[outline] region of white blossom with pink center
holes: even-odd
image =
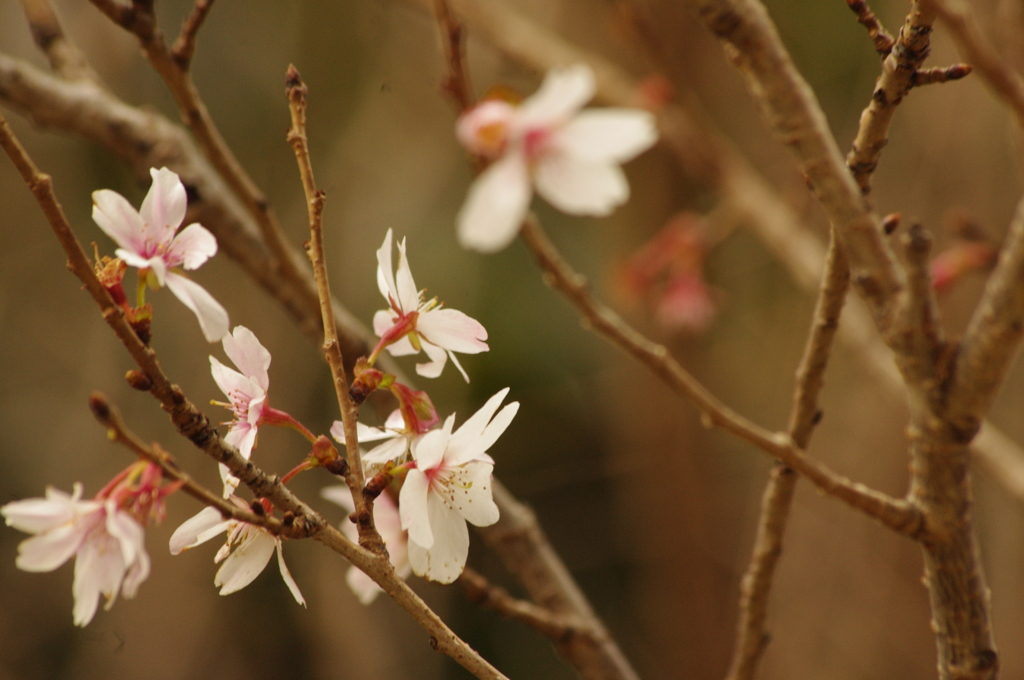
[[[243,458],[249,459],[258,434],[258,428],[267,406],[267,391],[269,387],[269,370],[271,355],[262,345],[251,330],[239,325],[235,327],[232,333],[224,335],[222,343],[225,352],[239,370],[234,370],[225,366],[214,357],[210,356],[211,370],[214,380],[230,401],[226,405],[235,416],[223,441],[238,449]],[[220,464],[221,476],[225,483],[224,496],[230,495],[238,485],[238,479],[230,475],[226,466]]]
[[[469,151],[494,161],[475,181],[457,218],[458,235],[462,246],[482,252],[496,252],[513,241],[528,211],[533,188],[552,205],[569,214],[604,216],[629,198],[629,186],[620,165],[652,146],[658,138],[653,115],[640,109],[612,108],[580,111],[595,93],[595,76],[585,64],[550,71],[538,91],[517,106],[504,101],[486,100],[460,116],[456,130],[459,140]]]
[[[200,224],[194,223],[177,232],[185,216],[187,205],[186,191],[177,174],[165,168],[150,170],[152,183],[139,212],[119,193],[105,189],[93,193],[93,218],[100,228],[118,244],[117,256],[129,265],[153,274],[146,279],[155,287],[166,286],[184,304],[196,314],[205,337],[210,342],[218,341],[229,331],[228,313],[206,290],[175,270],[195,270],[218,251],[215,237]]]
[[[405,579],[413,572],[409,560],[406,534],[401,525],[398,508],[394,501],[386,492],[377,497],[374,503],[374,525],[384,541],[392,565],[399,577]],[[353,565],[347,572],[346,580],[350,588],[362,604],[368,605],[383,591],[369,576]],[[323,488],[320,496],[341,506],[350,514],[355,508],[349,488],[345,484]],[[344,519],[340,526],[341,531],[353,542],[358,542],[358,531],[351,521]]]
[[[495,395],[457,430],[453,432],[454,415],[448,418],[441,429],[430,431],[414,442],[411,448],[416,467],[409,470],[399,498],[401,526],[408,531],[410,563],[415,574],[440,583],[451,583],[462,573],[468,553],[469,539],[466,521],[478,526],[488,526],[498,521],[499,511],[492,498],[491,477],[494,461],[486,452],[509,425],[518,410],[519,402],[511,402],[494,415],[508,391],[507,387]]]
[[[438,377],[449,357],[468,382],[468,377],[453,352],[473,354],[488,350],[486,329],[476,320],[457,310],[443,308],[435,298],[424,302],[422,292],[417,289],[409,267],[404,239],[398,244],[399,258],[397,273],[392,272],[392,232],[389,228],[382,246],[377,252],[378,265],[377,276],[379,290],[389,303],[389,309],[377,311],[373,320],[374,332],[384,340],[388,340],[387,350],[394,356],[416,354],[422,349],[432,361],[416,365],[416,372],[425,377]],[[400,339],[390,341],[389,335],[401,335]]]
[[[9,503],[0,508],[8,526],[36,535],[20,543],[16,567],[29,572],[47,572],[55,570],[72,557],[76,556],[73,589],[74,600],[73,617],[75,625],[86,626],[92,619],[97,609],[99,595],[105,595],[107,611],[113,605],[119,592],[127,598],[134,597],[140,585],[149,575],[150,561],[144,545],[144,531],[137,521],[118,507],[114,499],[81,501],[82,485],[75,484],[73,494],[69,495],[54,488],[47,488],[45,498],[35,498]]]
[[[215,556],[215,563],[223,563],[215,577],[214,585],[220,587],[220,595],[227,595],[238,591],[251,583],[265,569],[276,549],[279,568],[282,578],[297,602],[305,607],[305,601],[283,559],[281,539],[258,526],[235,520],[225,520],[217,508],[207,507],[178,527],[170,539],[170,552],[175,555],[201,544],[222,533],[227,532],[227,540]],[[248,508],[248,504],[233,495],[230,500],[241,508]]]

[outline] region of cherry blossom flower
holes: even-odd
[[[54,570],[76,555],[73,589],[74,600],[73,617],[75,625],[84,627],[94,618],[100,594],[107,598],[105,609],[110,610],[119,592],[131,599],[150,572],[150,560],[145,550],[143,528],[129,513],[119,509],[115,499],[81,501],[82,486],[76,483],[72,495],[48,487],[45,497],[12,502],[0,508],[8,526],[36,535],[20,543],[16,566],[24,571],[47,572]]]
[[[276,548],[278,564],[282,578],[297,602],[305,607],[305,601],[284,561],[281,539],[261,527],[236,520],[225,520],[217,508],[207,507],[178,527],[170,539],[170,552],[175,555],[203,543],[224,532],[228,534],[226,542],[215,556],[215,563],[223,563],[215,577],[214,585],[220,587],[220,595],[227,595],[235,592],[250,584],[265,568]],[[230,500],[241,508],[248,508],[247,503],[231,495]]]
[[[389,461],[399,461],[409,450],[411,441],[419,435],[407,431],[401,411],[396,409],[387,419],[383,428],[376,428],[357,422],[357,433],[359,444],[378,441],[384,442],[361,454],[361,460],[365,473],[370,476],[377,473]],[[343,421],[334,421],[330,430],[331,435],[340,443],[345,444]]]
[[[408,531],[410,564],[416,574],[441,583],[451,583],[462,573],[468,553],[469,538],[466,521],[478,526],[488,526],[498,521],[499,511],[492,498],[491,478],[494,462],[486,451],[506,429],[518,410],[519,402],[511,402],[494,415],[508,391],[506,387],[492,397],[454,433],[454,414],[445,421],[443,428],[429,432],[413,442],[412,449],[415,467],[409,470],[399,498],[401,526]]]
[[[385,345],[393,356],[416,354],[422,349],[432,361],[416,365],[416,372],[425,377],[436,377],[440,375],[449,356],[468,383],[468,377],[453,352],[473,354],[488,350],[486,329],[476,320],[457,310],[442,308],[436,298],[424,302],[422,292],[417,290],[408,264],[404,239],[398,244],[399,260],[396,276],[392,268],[392,232],[389,228],[382,246],[377,252],[378,265],[377,276],[379,290],[388,301],[390,308],[376,312],[373,320],[374,330],[382,339],[370,358],[371,364]]]
[[[215,237],[201,225],[194,223],[177,232],[186,214],[187,200],[185,189],[177,174],[165,168],[149,170],[153,181],[139,212],[119,193],[106,189],[93,192],[93,218],[100,228],[118,244],[117,256],[129,265],[138,268],[147,284],[156,289],[164,285],[187,307],[196,314],[206,339],[211,342],[219,341],[228,331],[228,314],[220,304],[203,288],[175,270],[195,270],[218,251]]]
[[[374,505],[374,523],[385,543],[391,563],[399,577],[405,579],[413,572],[409,560],[406,534],[402,528],[397,505],[386,492],[376,498]],[[370,604],[382,590],[370,577],[353,565],[347,572],[346,580],[350,588],[363,605]],[[350,513],[355,510],[350,491],[345,484],[323,488],[320,496],[341,506]],[[357,530],[354,525],[346,519],[341,522],[340,529],[351,541],[358,542]]]
[[[517,106],[501,100],[487,100],[460,116],[456,130],[459,140],[470,151],[494,162],[475,180],[457,219],[458,237],[464,247],[483,252],[495,252],[507,246],[515,237],[529,207],[533,186],[549,203],[569,214],[603,216],[628,199],[630,189],[620,166],[651,146],[658,138],[652,113],[637,109],[615,108],[580,111],[595,93],[595,77],[588,66],[578,65],[550,71],[537,92]]]

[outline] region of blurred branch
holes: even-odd
[[[761,449],[806,476],[823,491],[840,499],[897,532],[914,537],[922,530],[921,517],[915,508],[904,500],[894,499],[837,474],[821,463],[808,457],[788,435],[768,431],[725,406],[678,363],[663,346],[652,342],[627,325],[618,315],[590,295],[585,278],[573,270],[546,237],[535,217],[531,215],[523,224],[521,237],[545,274],[545,280],[553,287],[562,292],[579,311],[586,325],[643,364],[677,393],[691,400],[709,422]]]
[[[598,638],[603,632],[595,631],[584,621],[554,614],[549,610],[530,602],[512,597],[505,589],[494,585],[481,575],[472,569],[467,567],[459,578],[471,600],[481,606],[495,610],[507,618],[518,621],[536,629],[548,637],[557,644],[562,643],[575,636]]]
[[[728,680],[752,680],[769,638],[765,629],[768,601],[776,566],[781,555],[784,535],[797,479],[795,470],[781,463],[776,463],[763,496],[761,513],[750,565],[741,583],[740,619]],[[806,450],[814,427],[819,420],[818,398],[849,285],[849,266],[833,232],[811,329],[804,352],[796,373],[797,379],[788,432],[795,446]]]
[[[442,45],[442,51],[445,56],[447,76],[442,86],[444,91],[453,99],[459,111],[466,111],[474,102],[473,92],[465,66],[464,51],[464,33],[462,25],[457,21],[451,13],[446,0],[435,0],[435,14],[439,28]]]
[[[36,44],[49,60],[51,69],[63,79],[70,81],[84,80],[99,84],[100,79],[88,62],[84,55],[65,34],[61,26],[55,10],[48,0],[22,0],[23,6],[32,36]]]
[[[149,391],[158,399],[179,432],[215,461],[225,464],[256,496],[268,498],[277,508],[293,516],[293,537],[309,536],[340,554],[372,578],[430,634],[433,645],[482,680],[493,680],[505,677],[465,643],[396,575],[385,555],[378,555],[353,543],[282,484],[278,477],[267,474],[223,441],[206,416],[188,400],[178,386],[172,384],[162,370],[154,352],[140,340],[96,276],[53,193],[51,178],[38,170],[14,135],[5,119],[0,116],[0,145],[9,155],[43,210],[68,258],[68,267],[82,282],[101,310],[104,319],[152,383]]]

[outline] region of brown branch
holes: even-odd
[[[442,49],[445,56],[447,76],[441,87],[454,101],[460,112],[464,111],[471,107],[475,100],[467,71],[465,68],[464,37],[463,27],[451,13],[447,0],[435,0],[435,14],[441,35]]]
[[[171,455],[156,444],[147,445],[129,430],[118,412],[101,393],[93,392],[89,397],[90,410],[99,422],[107,428],[109,440],[125,446],[142,458],[159,466],[166,477],[183,483],[182,490],[205,505],[217,508],[225,518],[234,519],[263,527],[275,535],[289,535],[289,529],[277,518],[263,514],[257,514],[249,510],[238,506],[196,482],[178,466]]]
[[[741,584],[740,619],[728,680],[752,680],[769,638],[765,628],[768,602],[776,566],[781,555],[783,540],[797,480],[796,471],[781,463],[776,463],[762,498],[762,509],[750,564]],[[849,266],[833,232],[811,330],[802,359],[796,372],[797,380],[788,432],[796,446],[805,449],[820,415],[817,404],[830,354],[849,285]]]
[[[919,70],[914,73],[911,80],[911,85],[915,87],[948,82],[961,79],[973,72],[973,67],[967,64],[960,63],[947,67],[937,67]]]
[[[913,86],[917,85],[917,73],[929,52],[931,27],[934,20],[934,11],[922,10],[918,0],[914,0],[898,38],[882,63],[882,72],[877,81],[868,107],[862,113],[858,133],[846,158],[846,162],[864,195],[871,192],[871,177],[876,167],[883,148],[887,143],[890,124],[896,108]]]
[[[707,421],[764,451],[804,475],[823,491],[840,499],[871,516],[898,533],[916,537],[922,528],[920,515],[908,502],[895,499],[847,479],[805,454],[787,434],[770,432],[733,411],[717,399],[672,357],[664,346],[652,342],[630,327],[617,315],[590,295],[585,279],[573,270],[546,237],[535,217],[530,215],[522,226],[521,237],[545,274],[546,281],[564,294],[580,313],[586,325],[638,360],[675,391],[693,402]]]
[[[100,84],[100,79],[89,64],[84,55],[64,33],[54,8],[48,0],[21,0],[34,41],[48,58],[51,69],[63,79],[69,81],[84,80]]]
[[[946,25],[959,45],[966,59],[1004,102],[1014,113],[1020,126],[1024,128],[1024,79],[1005,62],[983,34],[974,17],[964,10],[962,5],[952,3],[947,0],[922,0],[933,10]]]
[[[882,26],[864,0],[847,0],[847,4],[857,17],[857,21],[867,29],[878,53],[883,56],[889,56],[896,42],[890,34]]]
[[[467,567],[459,578],[470,600],[479,605],[496,611],[505,617],[525,624],[538,630],[557,644],[561,644],[576,636],[596,638],[606,634],[594,630],[584,621],[556,614],[531,602],[512,597],[505,589],[492,584],[484,577],[472,569]]]
[[[181,30],[171,49],[173,58],[182,71],[188,71],[194,54],[196,40],[198,32],[212,7],[214,0],[196,0],[193,10],[184,22]]]
[[[343,425],[348,467],[345,478],[355,501],[357,526],[361,546],[386,555],[383,541],[373,525],[372,499],[362,492],[365,483],[359,448],[356,424],[358,415],[356,407],[351,398],[333,315],[329,282],[324,251],[322,218],[325,194],[316,188],[307,141],[306,126],[306,87],[294,65],[290,65],[287,72],[287,94],[292,124],[286,136],[294,150],[306,198],[310,229],[310,238],[307,251],[314,272],[325,331],[322,346],[330,370]]]
[[[156,20],[151,3],[134,3],[131,8],[125,7],[112,0],[91,0],[96,7],[114,22],[136,36],[149,62],[161,78],[178,105],[183,120],[195,136],[204,154],[233,192],[242,202],[257,224],[264,242],[269,251],[268,265],[288,281],[292,282],[297,290],[314,297],[311,303],[316,305],[315,292],[302,284],[306,277],[299,264],[297,253],[288,247],[286,237],[267,199],[236,158],[213,121],[188,72],[178,61],[175,54],[167,46]]]
[[[277,508],[294,516],[293,530],[296,534],[313,538],[341,555],[372,578],[430,634],[432,646],[451,657],[478,678],[492,680],[505,677],[464,642],[396,575],[387,558],[354,544],[284,486],[276,476],[268,475],[222,440],[206,416],[188,400],[177,385],[173,385],[163,372],[154,352],[139,339],[96,276],[53,193],[51,177],[39,172],[18,141],[4,118],[0,116],[0,145],[8,154],[39,203],[68,258],[68,267],[81,281],[100,308],[104,319],[151,382],[150,392],[158,399],[179,432],[215,461],[222,463],[258,497],[268,498]]]

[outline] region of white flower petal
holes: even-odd
[[[373,427],[357,422],[357,435],[360,443],[389,439],[400,436],[397,432]],[[339,442],[344,443],[344,434],[343,423],[335,420],[330,432]]]
[[[581,109],[593,97],[596,87],[595,77],[590,67],[583,64],[577,64],[564,68],[557,68],[549,71],[537,92],[523,101],[519,111],[520,124],[531,127],[558,124]]]
[[[620,167],[612,163],[590,161],[565,153],[553,153],[543,157],[536,165],[534,179],[538,193],[558,209],[569,214],[603,216],[611,213],[613,209],[627,200],[629,196],[629,186]]]
[[[457,218],[457,231],[460,244],[466,248],[486,253],[496,252],[507,246],[516,236],[528,209],[531,196],[530,182],[525,157],[521,149],[513,148],[484,171],[473,183]]]
[[[74,497],[52,487],[46,489],[46,498],[33,498],[12,502],[0,507],[0,515],[5,516],[6,524],[26,533],[38,533],[72,520],[77,514],[99,508],[97,503],[93,508],[76,500],[81,497],[82,485],[76,482]],[[76,511],[76,505],[82,509]]]
[[[72,588],[75,601],[73,616],[76,625],[84,626],[90,622],[94,615],[97,607],[97,600],[100,594],[107,596],[108,600],[107,608],[112,605],[120,588],[126,566],[116,539],[102,530],[95,530],[88,538],[79,551],[76,559],[74,579]]]
[[[305,607],[306,603],[298,587],[284,561],[283,554],[282,542],[279,538],[276,542],[276,549],[280,573],[288,588],[295,599],[299,604]]]
[[[210,342],[218,342],[228,333],[229,321],[227,312],[205,289],[180,274],[168,273],[166,279],[165,284],[182,303],[196,314],[205,337]]]
[[[412,444],[411,451],[419,469],[425,471],[438,467],[444,458],[451,434],[449,429],[444,429],[430,431],[415,440]],[[446,427],[451,421],[451,417],[446,422]]]
[[[373,320],[373,328],[375,333],[379,338],[393,326],[398,317],[394,310],[390,309],[380,310],[375,313]]]
[[[397,437],[374,448],[362,456],[361,460],[365,468],[370,469],[385,465],[389,461],[396,460],[405,454],[408,447],[408,442],[405,437]]]
[[[239,325],[234,328],[231,334],[226,334],[221,341],[225,352],[242,374],[255,380],[256,384],[265,391],[269,388],[269,368],[272,358],[270,353],[258,340],[253,332],[244,326]]]
[[[320,493],[321,497],[334,503],[342,507],[346,512],[350,513],[354,511],[355,507],[350,490],[347,485],[342,484],[340,485],[335,485],[323,488]],[[342,523],[350,523],[346,519]]]
[[[408,335],[403,337],[399,340],[387,346],[388,352],[393,356],[403,356],[416,354],[419,352],[412,345]]]
[[[19,544],[16,565],[18,569],[29,572],[49,572],[58,568],[79,551],[91,526],[84,522],[78,522],[55,527],[23,541]]]
[[[211,373],[215,382],[228,399],[233,401],[236,395],[241,397],[248,401],[250,398],[248,391],[252,383],[248,378],[237,371],[226,366],[213,356],[209,356],[211,367]]]
[[[435,378],[442,373],[448,357],[448,353],[443,349],[431,343],[423,341],[421,345],[424,351],[432,361],[416,365],[416,373],[424,377]]]
[[[482,436],[487,426],[502,402],[509,392],[509,388],[504,388],[495,394],[453,433],[448,447],[457,451],[472,447],[472,444]]]
[[[169,542],[170,553],[176,555],[183,551],[194,547],[227,530],[232,521],[225,520],[220,511],[212,507],[206,507],[198,513],[179,526],[172,535]]]
[[[406,241],[404,237],[398,245],[399,253],[399,262],[395,281],[397,288],[399,306],[405,314],[419,309],[420,296],[413,279],[406,252]]]
[[[410,533],[410,559],[414,572],[430,580],[442,583],[451,583],[462,573],[468,555],[469,541],[468,531],[465,520],[457,513],[450,510],[438,495],[431,493],[427,502],[430,525],[434,533],[433,543],[417,561],[413,561],[413,539]]]
[[[244,421],[235,421],[223,439],[225,443],[236,448],[243,457],[247,460],[251,458],[251,453],[256,441],[258,434],[258,428]]]
[[[265,568],[274,552],[277,541],[272,535],[255,527],[247,527],[249,533],[235,548],[224,562],[215,577],[215,586],[221,586],[220,595],[226,595],[236,592],[251,583]]]
[[[554,142],[560,150],[583,160],[620,163],[626,162],[652,146],[657,140],[658,135],[653,114],[640,109],[606,108],[581,112],[557,132]]]
[[[392,298],[397,305],[399,301],[397,289],[395,282],[392,264],[392,230],[388,229],[382,246],[377,251],[378,266],[377,273],[378,287],[383,296],[387,299]]]
[[[148,258],[144,244],[144,234],[145,226],[142,218],[132,205],[123,196],[111,190],[103,189],[92,193],[93,204],[92,217],[99,227],[122,248],[144,258]]]
[[[409,539],[428,548],[433,545],[434,539],[428,515],[428,505],[429,483],[425,474],[420,469],[411,469],[407,474],[405,482],[400,493],[399,509],[402,527],[409,532]]]
[[[493,500],[491,485],[492,464],[474,461],[457,468],[452,477],[445,500],[447,504],[455,510],[467,521],[477,526],[490,526],[499,520],[499,510]]]
[[[185,189],[177,174],[165,168],[156,169],[150,169],[152,183],[139,211],[141,217],[158,243],[167,243],[183,221],[187,206],[187,197]]]
[[[473,354],[489,350],[488,345],[483,341],[487,339],[487,332],[481,323],[458,310],[442,308],[422,313],[417,322],[417,332],[429,342],[450,351]]]
[[[170,266],[180,266],[187,270],[193,270],[198,268],[217,253],[218,245],[215,236],[199,223],[193,223],[177,234],[168,248],[164,256]]]

